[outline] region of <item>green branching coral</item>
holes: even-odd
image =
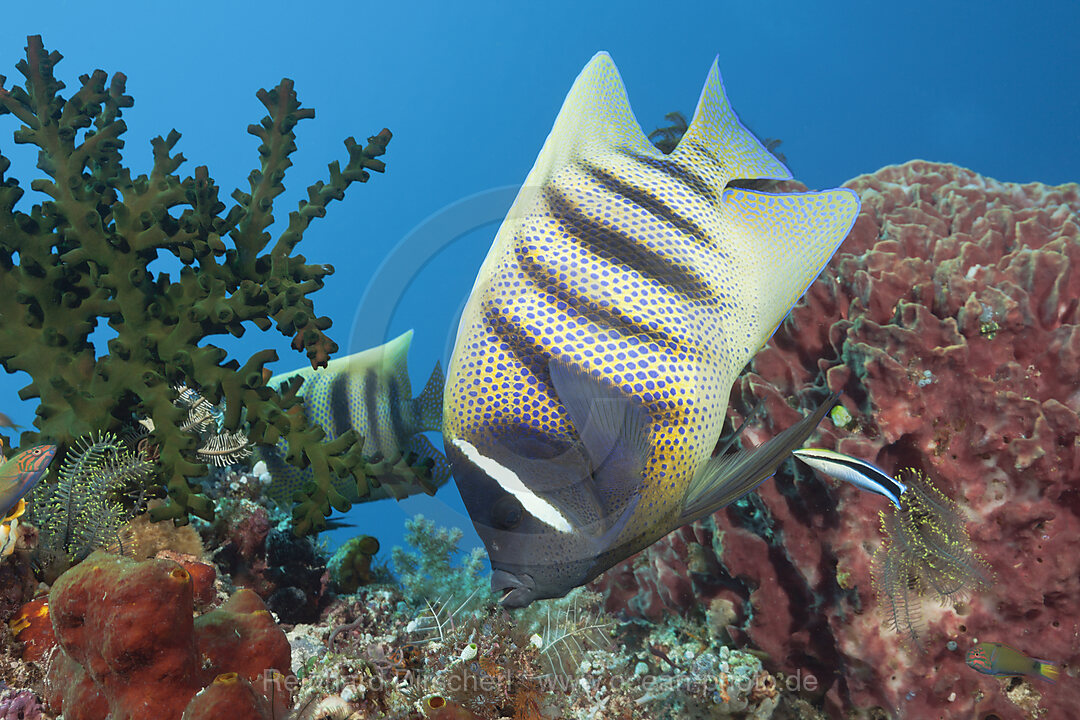
[[[372,536],[362,535],[349,539],[336,551],[327,564],[327,568],[333,589],[338,592],[348,594],[355,593],[360,586],[368,584],[375,579],[378,569],[372,567],[372,562],[380,547],[378,540]]]
[[[81,87],[67,99],[53,71],[61,55],[45,51],[39,36],[28,38],[27,58],[16,66],[26,83],[7,89],[0,75],[0,116],[11,114],[21,122],[14,141],[38,147],[38,166],[46,177],[32,181],[31,188],[49,197],[24,213],[15,209],[24,192],[17,180],[3,177],[11,163],[0,154],[0,363],[9,372],[27,371],[33,381],[19,392],[22,399],[40,398],[33,431],[22,434],[23,445],[47,438],[63,446],[90,432],[119,432],[136,417],[150,418],[155,428],[151,440],[159,449],[158,469],[168,490],[168,503],[154,510],[154,518],[185,522],[189,514],[212,518],[212,504],[189,479],[205,475],[207,467],[195,454],[198,437],[181,428],[186,412],[175,404],[175,385],[194,384],[213,405],[225,398],[224,431],[237,432],[245,416],[251,441],[272,444],[285,435],[291,450],[289,461],[313,468],[315,479],[297,499],[294,516],[298,534],[322,528],[331,506],[344,512],[350,505],[331,485],[330,474],[353,475],[363,496],[367,489],[368,466],[354,432],[323,444],[323,433],[294,412],[296,385],[279,393],[266,386],[264,365],[277,359],[273,350],[257,352],[242,366],[206,339],[218,334],[242,335],[248,322],[264,332],[274,326],[318,368],[338,346],[324,334],[331,320],[316,315],[309,295],[321,287],[332,266],[309,263],[293,251],[310,224],[351,185],[385,169],[380,159],[392,135],[385,129],[362,146],[347,138],[348,164],[330,163],[328,183],[316,182],[275,240],[268,231],[295,145],[294,126],[315,114],[300,105],[290,80],[256,94],[269,114],[248,131],[259,139],[260,168],[250,173],[250,192],[234,191],[235,204],[227,209],[204,165],[184,179],[175,173],[185,159],[173,150],[181,136],[175,130],[152,141],[153,167],[149,174],[135,177],[122,165],[123,110],[133,105],[120,72],[110,78],[101,70],[80,78]],[[150,273],[147,266],[164,252],[184,264],[178,277]],[[102,320],[116,333],[99,358],[88,337]]]

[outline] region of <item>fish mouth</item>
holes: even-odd
[[[494,569],[491,578],[491,587],[493,592],[501,596],[499,602],[502,606],[510,608],[523,607],[531,603],[535,596],[535,583],[532,577],[525,575],[516,575],[503,570]]]

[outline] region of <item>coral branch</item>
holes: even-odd
[[[255,354],[242,366],[206,339],[218,334],[242,335],[248,323],[264,331],[275,325],[318,368],[338,347],[325,333],[331,320],[317,315],[310,297],[334,269],[293,254],[311,221],[352,184],[384,170],[381,157],[392,134],[384,129],[363,148],[347,139],[348,165],[330,164],[330,183],[314,183],[278,238],[270,234],[275,199],[284,192],[283,180],[296,147],[294,130],[299,121],[314,117],[314,110],[301,107],[290,79],[258,94],[269,115],[248,130],[259,139],[260,167],[250,175],[250,193],[233,192],[237,204],[227,211],[205,166],[186,178],[176,174],[186,159],[176,150],[181,134],[174,130],[152,140],[153,164],[149,174],[133,178],[122,162],[123,111],[133,105],[121,73],[110,78],[101,70],[80,77],[80,87],[67,99],[53,71],[61,55],[47,52],[38,36],[28,38],[27,58],[16,66],[26,82],[7,90],[0,78],[0,115],[13,114],[21,123],[14,140],[38,147],[38,166],[45,174],[30,185],[49,198],[22,213],[17,207],[24,194],[17,180],[3,178],[11,163],[0,155],[0,317],[6,330],[0,341],[0,363],[9,372],[26,371],[33,381],[19,392],[22,399],[40,398],[34,432],[23,433],[23,444],[47,437],[63,445],[92,432],[117,432],[136,415],[152,419],[160,473],[168,491],[168,504],[154,510],[154,518],[184,522],[190,513],[210,519],[214,508],[189,480],[207,473],[196,453],[197,438],[181,427],[185,412],[174,404],[176,384],[194,387],[213,404],[226,398],[225,432],[237,432],[246,418],[252,439],[272,442],[284,434],[295,451],[294,462],[313,466],[316,484],[301,511],[305,528],[319,527],[317,513],[348,504],[331,490],[330,475],[352,473],[366,489],[365,463],[354,435],[329,444],[300,416],[285,416],[297,399],[266,387],[262,368],[277,357],[270,349]],[[173,254],[184,265],[178,275],[152,274],[148,266],[163,253]],[[97,356],[89,336],[104,321],[115,334],[105,355]]]

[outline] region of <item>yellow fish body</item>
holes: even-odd
[[[647,140],[632,114],[621,79],[609,55],[600,52],[579,75],[536,162],[483,263],[461,319],[444,397],[444,442],[459,490],[492,560],[492,586],[511,607],[562,595],[676,528],[728,504],[760,484],[811,433],[830,402],[756,452],[710,459],[725,420],[730,389],[738,374],[814,280],[849,230],[860,207],[856,194],[847,190],[774,196],[725,186],[735,178],[791,178],[787,170],[739,122],[726,99],[715,62],[689,128],[672,155],[664,155]]]
[[[0,560],[10,555],[14,552],[18,536],[18,518],[25,514],[26,504],[24,499],[20,498],[12,509],[0,521]]]

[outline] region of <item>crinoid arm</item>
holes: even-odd
[[[911,558],[900,543],[891,542],[890,526],[895,521],[883,512],[880,515],[883,528],[886,532],[886,541],[874,552],[872,568],[872,580],[879,608],[887,623],[909,645],[920,652],[923,648],[920,639],[925,630],[925,623],[922,613],[922,589]]]
[[[572,676],[589,650],[605,647],[607,634],[613,626],[613,621],[606,619],[592,608],[582,592],[575,592],[560,601],[546,601],[540,635],[542,639],[540,655],[548,677],[566,678]]]
[[[958,506],[951,500],[924,475],[908,468],[899,474],[899,478],[909,489],[901,495],[901,506],[895,513],[898,544],[910,558],[923,586],[934,590],[942,604],[962,599],[972,592],[989,586],[991,578],[989,566],[974,550]]]
[[[942,605],[953,603],[990,584],[992,575],[987,564],[974,550],[958,506],[918,471],[906,468],[896,478],[908,488],[900,495],[898,506],[891,506],[880,514],[885,541],[874,555],[873,580],[879,605],[893,629],[921,651],[920,635],[925,628],[921,604],[931,592]]]

